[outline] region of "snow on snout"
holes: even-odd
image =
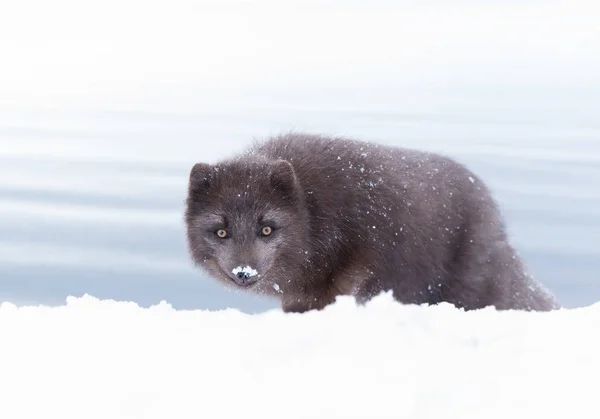
[[[235,268],[232,271],[233,274],[236,275],[240,272],[242,272],[248,277],[252,277],[258,275],[258,274],[257,270],[249,266],[241,267],[239,266]]]

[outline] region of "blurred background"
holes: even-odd
[[[188,257],[182,220],[189,168],[197,161],[213,162],[242,150],[254,139],[289,130],[339,135],[441,152],[469,165],[488,183],[504,212],[512,240],[529,265],[532,273],[555,293],[566,307],[581,307],[600,300],[600,97],[600,14],[595,0],[480,0],[444,1],[440,0],[208,1],[20,1],[0,4],[0,300],[21,304],[63,304],[67,296],[88,293],[100,298],[135,301],[144,307],[165,300],[177,308],[223,309],[231,306],[252,313],[279,306],[274,301],[224,290],[193,267]]]

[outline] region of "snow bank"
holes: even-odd
[[[234,310],[216,312],[175,310],[166,303],[144,309],[132,303],[99,300],[92,297],[71,298],[61,307],[18,307],[7,302],[0,305],[0,417],[13,419],[26,418],[263,418],[497,418],[600,417],[597,393],[600,370],[600,303],[584,308],[545,313],[500,312],[490,309],[466,313],[447,305],[431,307],[401,306],[384,294],[365,307],[356,307],[352,299],[342,299],[324,311],[287,315],[277,310],[251,316]]]

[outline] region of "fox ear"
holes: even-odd
[[[190,172],[189,179],[189,188],[190,192],[200,192],[205,191],[209,188],[212,178],[213,172],[213,168],[209,164],[203,163],[196,163],[193,167]]]
[[[288,161],[284,160],[278,160],[273,163],[270,176],[270,182],[272,187],[280,191],[285,193],[289,193],[295,190],[297,180],[295,174],[293,167]]]

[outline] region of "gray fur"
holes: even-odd
[[[391,290],[399,302],[416,304],[448,302],[468,310],[492,306],[497,308],[546,311],[560,307],[554,297],[527,273],[523,262],[509,242],[501,215],[487,187],[478,177],[458,162],[438,154],[347,139],[301,134],[287,134],[256,143],[243,154],[212,166],[200,162],[191,170],[186,213],[187,238],[193,262],[226,285],[280,298],[284,312],[302,312],[312,309],[320,309],[333,302],[338,295],[354,295],[361,304],[383,291]],[[235,266],[251,266],[258,271],[257,282],[240,284],[231,272]],[[225,239],[218,238],[214,232],[219,228],[227,228],[231,235]],[[275,229],[267,238],[260,235],[261,227],[268,224]]]

